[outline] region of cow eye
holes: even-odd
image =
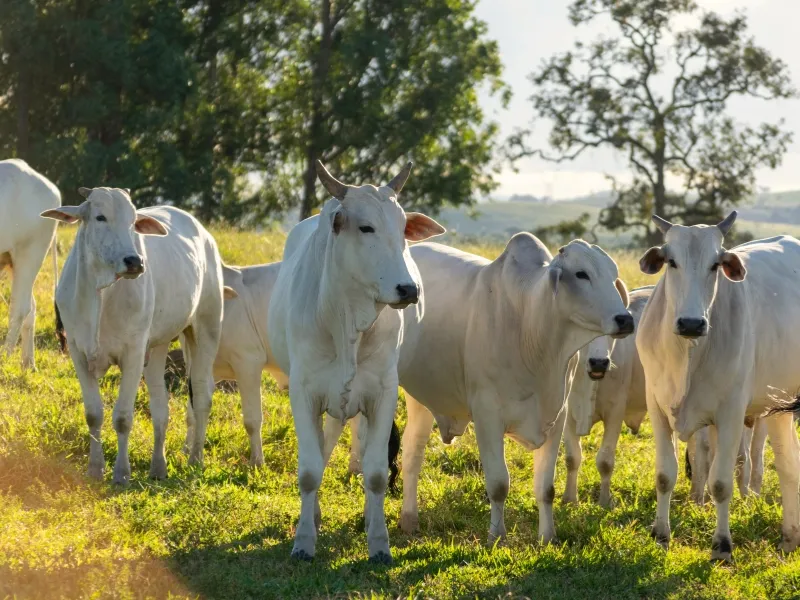
[[[671,268],[677,269],[677,265],[673,259],[669,259],[669,261],[668,261]]]
[[[101,222],[106,222],[107,220],[105,216],[103,215],[99,215],[96,217],[96,221]]]
[[[720,263],[714,263],[711,268],[712,273],[713,272],[716,272],[718,268],[720,265]]]
[[[374,233],[374,228],[371,226],[360,226],[359,229],[362,233]]]
[[[588,275],[585,271],[579,271],[574,275],[579,279],[583,279],[588,281],[590,279]]]

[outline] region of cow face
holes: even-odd
[[[345,278],[371,294],[375,302],[399,309],[418,302],[420,295],[421,279],[409,251],[407,241],[420,241],[445,232],[444,228],[431,218],[418,213],[405,213],[397,201],[397,196],[409,175],[411,162],[388,185],[378,188],[371,185],[356,187],[343,184],[334,179],[318,161],[317,168],[318,176],[327,189],[341,203],[329,215],[332,238],[333,259],[339,271],[337,276]]]
[[[585,366],[588,377],[593,380],[602,380],[611,366],[611,356],[615,344],[615,340],[607,336],[601,336],[589,343],[586,348],[586,357]]]
[[[716,226],[699,225],[690,227],[674,225],[654,215],[654,220],[666,237],[664,246],[650,248],[640,260],[640,267],[643,272],[654,275],[666,265],[664,283],[669,317],[673,318],[673,330],[675,334],[690,339],[707,335],[709,328],[709,316],[716,294],[720,270],[729,280],[736,282],[741,281],[746,277],[746,269],[737,253],[725,250],[722,245],[724,237],[733,225],[737,214],[734,210],[728,217]]]
[[[574,323],[586,329],[617,338],[626,336],[633,333],[634,327],[633,317],[626,309],[628,302],[628,294],[624,283],[618,277],[617,265],[603,250],[582,240],[576,240],[561,249],[548,268],[548,274],[554,294],[558,297],[557,307]]]
[[[135,239],[136,234],[155,235],[167,235],[167,230],[160,222],[149,216],[138,214],[130,199],[128,190],[101,187],[93,189],[80,188],[79,192],[87,199],[79,206],[65,206],[43,212],[41,216],[72,224],[79,222],[81,226],[80,235],[75,242],[80,244],[96,279],[98,289],[105,288],[121,278],[135,279],[145,272],[145,258],[137,250]]]

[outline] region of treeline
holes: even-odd
[[[67,203],[78,203],[77,187],[107,185],[130,188],[138,205],[166,202],[193,210],[202,219],[254,223],[297,207],[307,216],[324,198],[314,181],[312,163],[319,158],[342,180],[354,183],[383,181],[409,158],[416,166],[403,195],[404,204],[429,210],[445,204],[468,203],[493,189],[498,132],[479,107],[477,90],[485,85],[506,100],[510,92],[500,79],[501,64],[496,43],[486,37],[486,25],[474,17],[475,2],[467,0],[172,0],[0,0],[0,156],[22,158],[57,183]]]

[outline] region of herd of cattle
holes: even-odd
[[[602,420],[605,434],[595,462],[601,477],[599,503],[609,506],[616,447],[624,421],[634,433],[649,413],[655,439],[657,511],[651,535],[666,548],[670,539],[669,501],[678,475],[677,438],[688,443],[686,457],[694,501],[704,502],[707,489],[716,504],[717,524],[712,540],[712,559],[731,559],[729,508],[735,477],[741,493],[760,492],[765,438],[769,434],[782,493],[784,551],[794,550],[800,542],[800,444],[793,422],[793,393],[800,388],[800,338],[791,324],[800,322],[800,241],[784,236],[754,241],[727,251],[722,244],[736,217],[735,212],[716,226],[679,226],[653,216],[666,242],[647,251],[639,262],[643,273],[664,272],[657,285],[627,291],[613,259],[597,246],[576,239],[553,255],[534,235],[517,233],[494,262],[436,243],[417,244],[446,230],[424,214],[405,212],[396,200],[412,169],[410,163],[384,187],[343,185],[318,162],[318,178],[332,197],[319,214],[294,227],[287,238],[282,262],[238,268],[223,265],[214,238],[189,213],[167,206],[136,210],[126,189],[104,187],[78,190],[86,199],[80,206],[62,206],[58,188],[20,160],[0,161],[0,213],[6,226],[0,246],[0,266],[13,269],[7,354],[21,335],[23,367],[35,367],[33,283],[52,244],[54,264],[56,221],[80,225],[54,293],[56,309],[81,388],[90,438],[88,475],[101,479],[105,467],[100,434],[105,412],[98,381],[113,363],[121,368],[120,392],[112,413],[119,446],[112,476],[115,484],[129,481],[128,440],[133,421],[134,400],[143,373],[148,390],[154,437],[150,476],[164,479],[168,399],[163,372],[170,342],[180,339],[189,378],[186,448],[191,464],[201,464],[215,380],[237,380],[253,465],[262,465],[261,372],[266,369],[288,390],[298,443],[298,478],[302,504],[292,557],[312,559],[321,519],[318,492],[326,464],[346,423],[354,429],[349,468],[363,472],[369,560],[388,564],[391,556],[384,506],[399,385],[404,387],[408,420],[402,439],[403,498],[400,527],[408,533],[418,528],[418,478],[434,419],[445,444],[474,424],[491,509],[489,541],[505,538],[504,505],[510,487],[503,442],[506,435],[534,451],[534,490],[539,512],[538,534],[543,541],[554,540],[554,475],[563,432],[567,473],[564,501],[576,502],[581,437]]]

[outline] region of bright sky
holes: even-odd
[[[574,28],[567,19],[567,10],[570,0],[480,0],[477,9],[478,16],[489,24],[489,36],[498,41],[505,69],[503,78],[511,87],[514,95],[507,111],[501,108],[499,102],[484,95],[483,102],[490,116],[501,124],[503,138],[519,127],[528,128],[534,113],[528,98],[534,89],[527,77],[547,57],[571,48],[578,35],[588,42],[604,32],[604,25]],[[629,179],[626,160],[611,150],[597,150],[569,163],[555,164],[536,159],[527,159],[518,163],[518,174],[506,169],[500,176],[500,187],[492,196],[500,198],[519,193],[567,198],[609,189],[603,173],[610,173],[622,180]],[[796,87],[800,89],[800,42],[797,25],[800,20],[800,0],[696,0],[702,8],[728,14],[736,10],[744,10],[749,20],[749,30],[759,44],[765,47],[788,65]],[[752,123],[785,119],[787,128],[795,132],[795,140],[780,167],[774,171],[766,169],[758,173],[758,185],[777,191],[800,189],[800,100],[780,101],[739,100],[731,103],[729,112],[736,120]],[[549,127],[545,122],[536,123],[532,144],[545,149]]]

